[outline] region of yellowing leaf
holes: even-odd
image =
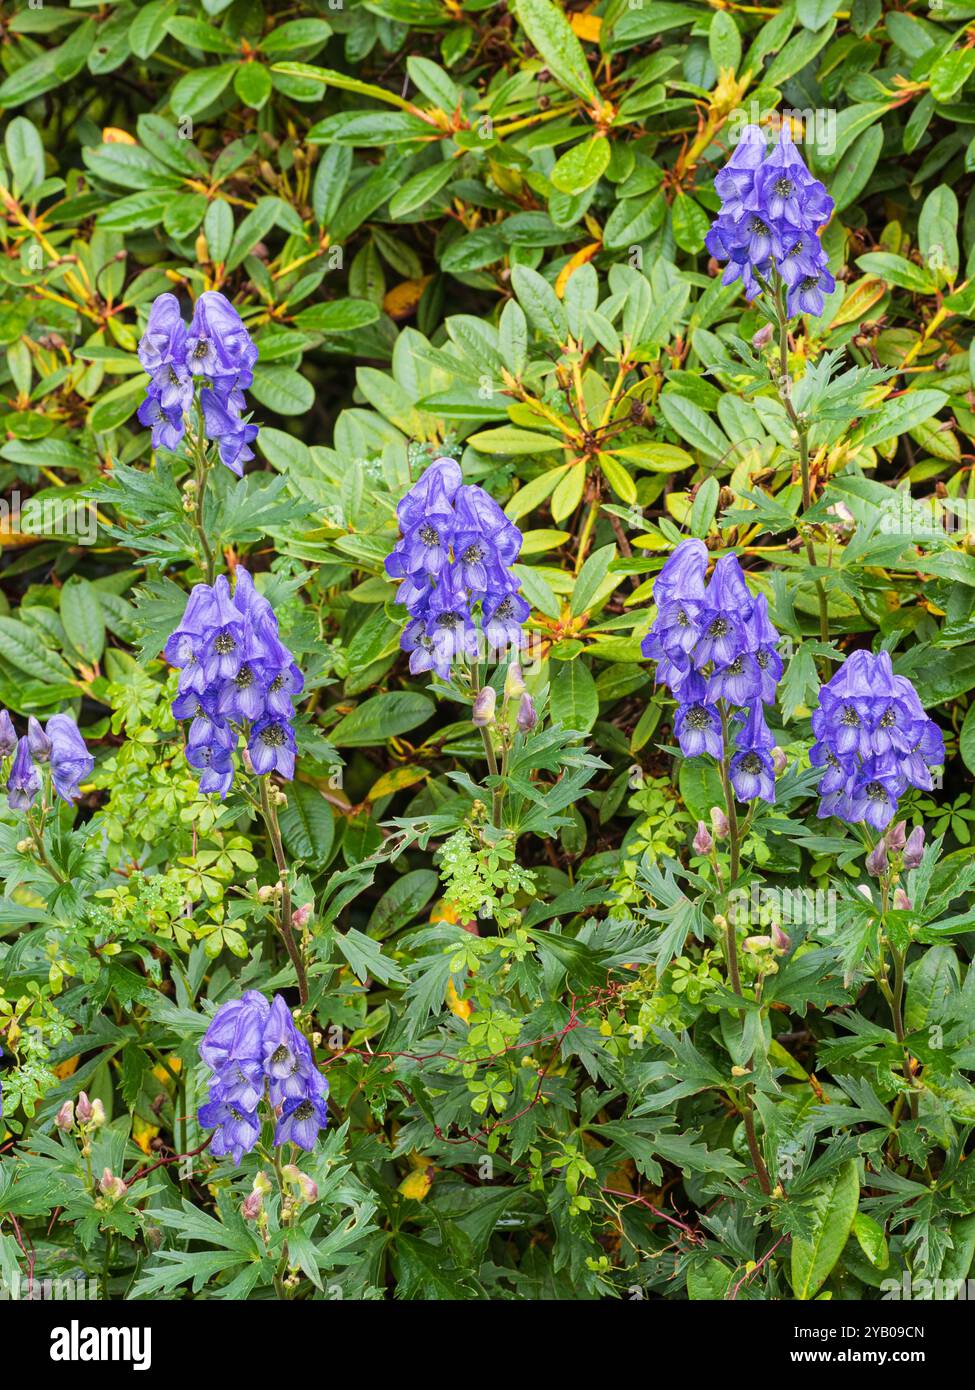
[[[414,766],[403,766],[392,770],[384,774],[374,783],[367,796],[367,800],[374,801],[422,781],[429,775],[427,770]]]
[[[866,316],[868,310],[883,297],[887,288],[884,280],[871,276],[864,276],[848,292],[829,326],[833,327],[860,320]]]
[[[415,312],[424,290],[432,277],[426,276],[419,279],[406,280],[395,286],[384,296],[383,308],[390,317],[396,320],[408,317]]]
[[[416,1169],[401,1182],[398,1189],[401,1194],[408,1198],[419,1202],[424,1200],[432,1185],[434,1169],[431,1165],[423,1169]]]
[[[71,1076],[75,1071],[78,1065],[80,1058],[76,1055],[58,1064],[53,1068],[54,1074],[59,1080],[64,1080]]]
[[[112,127],[105,127],[102,132],[103,143],[118,143],[132,145],[136,145],[139,143],[132,134],[124,129]]]
[[[132,1139],[136,1144],[147,1156],[151,1155],[151,1141],[159,1134],[159,1127],[148,1124],[136,1114],[133,1118],[132,1129]]]
[[[447,982],[446,995],[446,1002],[448,1007],[453,1014],[464,1022],[468,1021],[473,1010],[472,1003],[458,994],[452,978]]]
[[[560,272],[555,283],[555,292],[560,299],[563,297],[566,283],[576,269],[592,260],[601,248],[601,242],[597,241],[586,245],[570,259]]]
[[[583,13],[573,13],[570,17],[570,26],[579,38],[585,42],[598,43],[600,38],[602,21],[598,15]]]

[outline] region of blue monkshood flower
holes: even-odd
[[[204,437],[217,443],[221,462],[240,477],[245,463],[254,456],[251,446],[259,431],[246,417],[245,390],[252,384],[258,350],[234,306],[218,291],[207,291],[198,298],[188,331],[175,296],[168,292],[158,297],[151,307],[146,331],[138,346],[139,361],[150,377],[146,397],[138,409],[139,422],[152,429],[152,447],[175,451],[184,435],[197,387],[200,391]]]
[[[186,746],[187,761],[201,773],[200,790],[225,795],[233,783],[234,757],[241,733],[245,736],[252,765],[258,776],[274,771],[287,780],[293,779],[295,763],[294,698],[304,688],[303,676],[279,635],[277,619],[268,600],[258,593],[247,570],[237,566],[233,593],[225,576],[219,576],[212,587],[201,583],[191,591],[181,623],[166,642],[165,658],[180,671],[177,695],[171,707],[175,719],[192,719]]]
[[[248,990],[240,997],[221,1006],[213,1016],[199,1047],[200,1057],[215,1071],[232,1061],[263,1061],[263,1033],[271,1007],[263,994],[255,990]]]
[[[531,610],[512,571],[522,544],[522,534],[488,493],[477,485],[463,485],[460,466],[450,458],[436,459],[399,503],[397,513],[401,534],[386,561],[387,574],[401,581],[396,596],[412,616],[401,637],[401,647],[410,653],[410,671],[416,674],[430,669],[447,681],[454,661],[475,658],[478,652],[477,622],[491,648],[503,652],[524,646],[523,624]]]
[[[759,700],[749,710],[735,741],[736,751],[731,760],[729,771],[733,788],[738,799],[744,802],[759,798],[769,803],[775,802],[775,772],[772,755],[775,741],[766,723],[762,704]]]
[[[6,786],[8,794],[8,806],[13,810],[29,810],[41,788],[40,774],[32,758],[27,737],[23,736],[19,739]]]
[[[727,165],[715,176],[715,189],[721,199],[720,211],[707,236],[706,245],[711,255],[727,264],[721,280],[727,285],[741,278],[747,297],[756,298],[777,272],[786,286],[786,304],[789,317],[802,313],[817,316],[823,312],[824,295],[836,289],[818,233],[832,215],[834,205],[823,184],[812,176],[786,129],[775,146],[767,152],[765,135],[758,126],[747,126]]]
[[[239,1103],[225,1099],[220,1083],[214,1083],[211,1088],[209,1101],[198,1108],[198,1121],[201,1127],[215,1130],[210,1147],[210,1152],[217,1157],[231,1156],[235,1165],[239,1166],[245,1153],[249,1153],[256,1145],[260,1136],[261,1124],[256,1111],[248,1111]]]
[[[281,1115],[275,1130],[274,1142],[277,1147],[286,1142],[292,1142],[309,1152],[314,1148],[319,1132],[327,1123],[328,1114],[326,1101],[322,1097],[312,1096],[301,1098],[290,1098],[284,1102]]]
[[[0,709],[0,760],[7,758],[15,751],[18,740],[10,714],[6,709]]]
[[[216,1129],[210,1149],[217,1156],[231,1155],[236,1164],[258,1143],[261,1122],[258,1109],[265,1097],[273,1112],[279,1113],[274,1143],[294,1142],[310,1151],[327,1120],[327,1082],[314,1063],[311,1047],[294,1023],[284,998],[277,994],[271,1004],[259,991],[247,991],[242,997],[219,1007],[200,1044],[200,1057],[213,1071],[208,1103],[200,1108],[198,1118],[203,1127]]]
[[[53,790],[63,800],[70,803],[77,798],[81,782],[91,774],[94,762],[74,719],[64,713],[49,717],[45,730],[33,716],[28,720],[28,733],[15,743],[15,753],[7,784],[8,804],[12,810],[28,810],[41,788],[41,775],[38,765],[50,764]],[[9,717],[4,710],[0,715],[0,731],[3,735],[5,749],[14,733]]]
[[[36,762],[43,764],[48,761],[51,750],[51,740],[35,717],[31,715],[28,720],[27,738],[31,754]]]
[[[656,680],[667,685],[678,702],[674,728],[682,751],[687,758],[707,754],[720,760],[725,754],[721,716],[744,720],[729,765],[736,770],[732,782],[740,798],[774,800],[774,766],[770,751],[775,743],[765,724],[762,705],[775,703],[777,684],[783,668],[777,649],[779,634],[769,619],[766,595],[751,596],[737,557],[729,554],[718,560],[707,584],[708,551],[699,539],[681,541],[656,578],[653,591],[658,613],[640,650],[656,663]]]
[[[79,794],[80,783],[90,775],[94,766],[94,758],[89,752],[75,721],[69,715],[57,714],[48,720],[46,733],[50,741],[50,751],[49,755],[53,787],[57,794],[67,802],[74,801]]]
[[[811,718],[816,741],[810,752],[811,765],[825,769],[819,785],[819,817],[834,815],[852,824],[864,820],[876,829],[885,829],[896,812],[898,799],[909,785],[926,791],[933,787],[932,769],[944,762],[944,741],[938,726],[927,717],[911,681],[893,672],[889,653],[857,649],[820,691],[819,706]]]
[[[681,685],[680,700],[673,725],[681,750],[686,757],[695,757],[706,753],[719,760],[723,757],[722,723],[720,713],[716,706],[706,702],[706,683],[697,673],[691,673]]]

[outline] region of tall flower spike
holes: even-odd
[[[812,176],[787,130],[783,130],[776,145],[767,153],[765,135],[758,126],[747,126],[727,165],[715,177],[715,189],[722,201],[719,213],[706,238],[707,251],[719,261],[727,263],[721,280],[725,285],[741,279],[748,298],[756,298],[776,273],[785,282],[787,314],[821,315],[824,307],[824,295],[836,289],[818,233],[831,217],[834,205],[823,184]]]
[[[926,791],[933,787],[932,769],[944,762],[944,744],[940,729],[925,713],[911,681],[893,673],[889,653],[857,649],[819,692],[819,707],[811,717],[816,740],[810,752],[810,763],[825,770],[819,784],[819,817],[834,815],[851,824],[864,821],[877,830],[885,830],[896,814],[899,799],[909,785]]]
[[[246,417],[245,391],[252,383],[258,350],[234,306],[219,291],[207,291],[198,298],[189,330],[182,318],[178,301],[172,293],[161,294],[151,305],[147,327],[137,349],[140,362],[150,377],[146,395],[138,410],[139,421],[152,430],[152,447],[176,451],[182,439],[197,390],[202,408],[205,438],[217,442],[220,461],[239,477],[244,463],[253,457],[251,446],[259,431]]]
[[[168,640],[164,651],[168,661],[180,671],[177,695],[171,708],[176,719],[192,719],[186,746],[187,761],[200,773],[200,790],[225,796],[233,784],[235,752],[240,735],[244,735],[254,771],[260,776],[275,771],[286,780],[293,780],[296,753],[294,697],[303,690],[304,678],[287,647],[280,640],[277,620],[267,600],[257,593],[247,569],[237,566],[233,594],[225,576],[219,576],[213,586],[199,584],[191,591],[181,623]]]
[[[213,1070],[208,1101],[197,1112],[200,1126],[215,1130],[209,1151],[218,1156],[230,1155],[236,1165],[257,1145],[261,1126],[259,1108],[264,1101],[278,1117],[274,1141],[276,1145],[290,1141],[309,1151],[314,1147],[319,1131],[326,1126],[328,1083],[315,1065],[309,1044],[296,1027],[283,996],[276,995],[270,1005],[263,994],[252,990],[218,1008],[199,1046],[200,1057]]]
[[[386,561],[387,574],[401,581],[396,596],[412,616],[401,636],[401,647],[410,653],[410,671],[415,674],[431,670],[447,682],[454,662],[478,656],[478,626],[490,649],[500,656],[520,650],[524,643],[523,624],[531,610],[512,571],[522,544],[521,532],[505,515],[493,498],[480,486],[463,484],[461,471],[454,459],[435,459],[397,506],[401,534]]]
[[[643,654],[656,662],[656,679],[668,686],[678,703],[673,727],[684,757],[709,755],[720,761],[725,755],[722,713],[744,723],[739,730],[730,764],[732,786],[740,800],[762,799],[774,802],[774,740],[765,722],[763,705],[774,703],[783,665],[776,649],[779,635],[769,618],[766,596],[751,597],[737,557],[730,554],[718,559],[709,582],[704,583],[709,555],[702,541],[690,538],[680,543],[657,576],[653,590],[658,613],[641,647]]]

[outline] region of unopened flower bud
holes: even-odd
[[[743,944],[743,948],[751,953],[757,953],[772,946],[772,938],[768,935],[758,935],[745,938]]]
[[[697,830],[693,840],[693,847],[696,853],[700,855],[709,855],[713,848],[713,840],[704,822],[700,820],[697,823]]]
[[[522,695],[517,714],[517,727],[523,732],[527,732],[533,729],[537,722],[537,713],[530,695],[526,692]]]
[[[245,1220],[250,1221],[256,1220],[260,1214],[263,1202],[263,1196],[260,1192],[252,1190],[243,1201],[241,1208],[241,1214]]]
[[[28,731],[27,735],[29,748],[32,757],[39,763],[44,763],[48,761],[50,755],[52,744],[50,739],[34,716],[30,716],[28,723]]]
[[[88,1124],[92,1116],[92,1105],[85,1091],[81,1091],[78,1097],[76,1108],[76,1114],[79,1124]]]
[[[893,899],[893,905],[895,910],[902,911],[911,911],[913,905],[911,900],[902,887],[897,887],[894,892]]]
[[[91,1104],[91,1115],[89,1123],[91,1128],[97,1129],[103,1126],[106,1122],[106,1115],[102,1101],[96,1098]]]
[[[298,1184],[305,1202],[310,1205],[318,1200],[318,1188],[317,1184],[310,1176],[303,1172],[299,1172],[298,1179]]]
[[[752,338],[752,345],[756,350],[760,350],[765,347],[772,341],[773,335],[773,324],[767,323],[755,332]]]
[[[249,773],[254,773],[254,768],[253,763],[248,749],[244,747],[241,752],[241,757],[244,768]]]
[[[920,865],[923,855],[925,842],[924,831],[922,827],[915,827],[908,837],[904,848],[903,863],[905,868],[910,869],[916,868]]]
[[[0,712],[0,759],[7,757],[15,751],[17,744],[17,736],[10,716],[7,710],[3,708]]]
[[[779,776],[788,768],[788,757],[782,748],[776,745],[771,751],[771,754],[775,775]]]
[[[773,949],[778,953],[784,954],[790,950],[792,944],[790,936],[786,933],[778,923],[773,922],[771,929],[771,937]]]
[[[520,664],[515,660],[509,665],[506,675],[504,686],[504,695],[507,700],[519,698],[525,693],[526,688]]]
[[[884,837],[889,850],[898,852],[904,849],[907,835],[906,828],[906,821],[901,820],[894,823],[888,828]]]
[[[886,871],[888,867],[887,846],[882,838],[866,857],[865,866],[868,873],[874,877],[881,877]]]
[[[253,1190],[263,1195],[269,1194],[273,1189],[273,1185],[267,1174],[262,1170],[256,1174],[253,1184]]]
[[[478,727],[487,727],[495,723],[496,699],[496,692],[493,686],[487,685],[478,692],[473,702],[472,717],[473,724]]]
[[[105,1167],[99,1183],[99,1189],[103,1195],[113,1200],[117,1200],[125,1196],[127,1188],[123,1179],[113,1174],[110,1168]]]
[[[73,1128],[74,1122],[74,1107],[71,1101],[67,1100],[59,1110],[56,1117],[55,1122],[56,1127],[64,1132],[68,1132]]]
[[[275,885],[270,885],[266,884],[261,886],[258,890],[257,896],[260,903],[269,903],[275,896]]]
[[[710,810],[710,817],[712,830],[715,840],[720,841],[728,837],[729,831],[729,823],[725,811],[717,806],[712,806]]]
[[[307,924],[311,915],[312,907],[310,903],[295,909],[292,915],[292,922],[295,927],[299,928],[304,928]]]

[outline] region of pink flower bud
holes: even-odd
[[[68,1099],[59,1110],[56,1117],[55,1122],[56,1127],[64,1132],[68,1132],[73,1128],[74,1122],[74,1108],[72,1102]]]
[[[774,329],[772,323],[766,323],[752,336],[752,345],[756,350],[760,350],[765,347],[772,341]]]
[[[90,1121],[92,1114],[92,1107],[86,1092],[82,1090],[78,1097],[76,1108],[76,1114],[79,1124],[86,1124]]]
[[[522,695],[517,715],[517,727],[523,732],[527,732],[533,729],[537,722],[537,713],[530,695],[526,692]]]
[[[893,899],[893,905],[896,911],[911,911],[913,906],[911,899],[909,898],[903,888],[897,887],[894,892]]]
[[[113,1174],[110,1168],[105,1167],[98,1186],[103,1195],[113,1200],[117,1200],[126,1195],[127,1187],[123,1179]]]
[[[903,850],[906,842],[906,821],[901,820],[894,823],[888,828],[884,837],[889,850],[896,852]]]
[[[714,805],[710,810],[710,815],[711,825],[714,837],[718,841],[724,840],[729,835],[729,823],[725,811]]]
[[[472,716],[472,721],[476,727],[487,727],[495,723],[496,713],[496,692],[493,686],[488,685],[481,689],[476,696],[473,703]]]
[[[919,866],[923,856],[925,841],[924,831],[922,827],[915,827],[908,836],[905,846],[903,860],[904,868],[913,869]]]
[[[866,857],[865,866],[869,875],[879,878],[885,873],[888,867],[887,846],[882,838]]]
[[[303,1197],[306,1203],[310,1205],[318,1200],[318,1187],[314,1180],[308,1175],[300,1171],[298,1183]]]
[[[776,776],[780,776],[788,767],[788,758],[783,749],[776,745],[771,751],[774,771]]]
[[[106,1115],[102,1101],[96,1098],[91,1104],[91,1111],[90,1126],[95,1129],[102,1127],[106,1122]]]
[[[713,840],[704,822],[700,820],[697,823],[697,830],[692,842],[695,852],[700,855],[709,855],[713,848]]]
[[[263,1196],[259,1191],[251,1191],[244,1200],[241,1207],[241,1213],[244,1219],[250,1221],[256,1220],[262,1210]]]
[[[771,936],[773,948],[776,952],[784,954],[790,950],[792,944],[790,936],[783,930],[779,924],[773,922],[771,930]]]
[[[300,929],[305,927],[311,915],[312,908],[312,904],[306,904],[296,909],[295,909],[292,915],[292,925]]]

